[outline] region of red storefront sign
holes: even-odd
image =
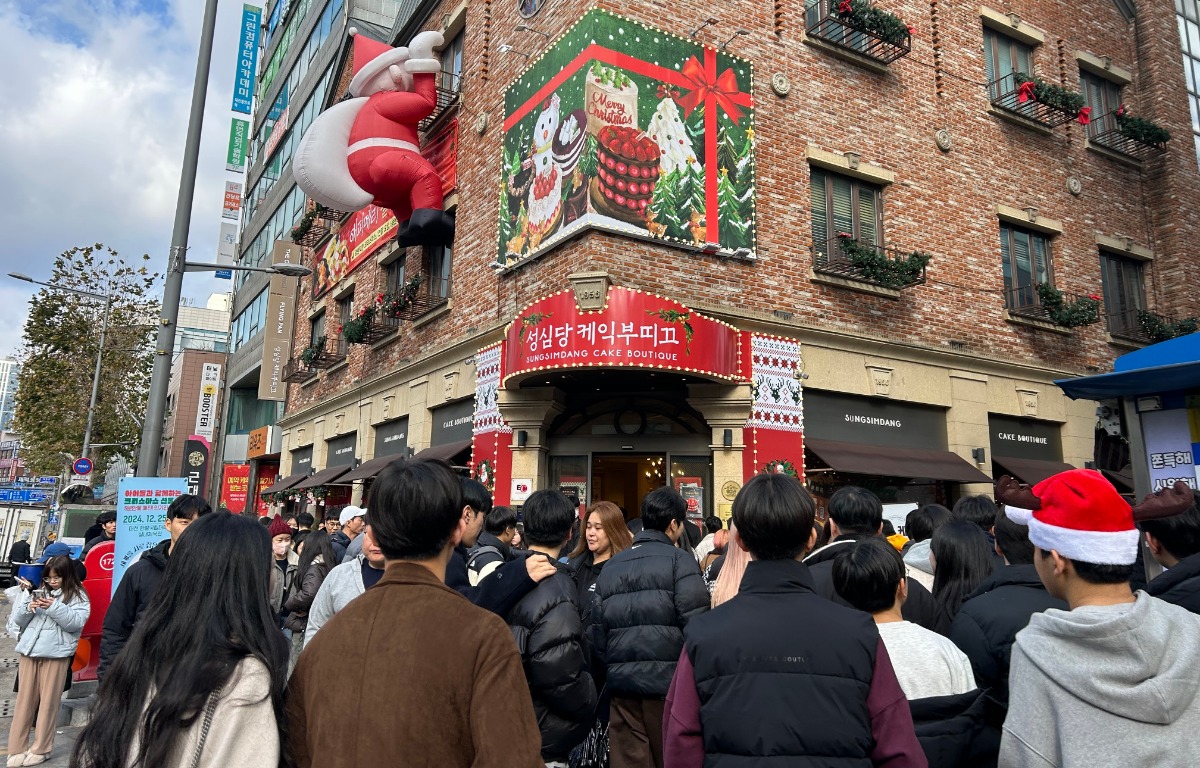
[[[371,205],[351,215],[329,241],[314,262],[313,269],[312,295],[314,299],[323,295],[393,237],[398,227],[397,219],[390,210]]]
[[[739,380],[740,333],[732,326],[699,314],[678,303],[657,295],[620,287],[610,287],[603,311],[579,311],[573,291],[564,291],[535,302],[518,315],[507,331],[505,344],[504,383],[518,374],[549,370],[586,367],[650,369],[680,371],[729,380]]]
[[[263,499],[261,494],[278,480],[279,464],[259,464],[258,469],[254,495],[257,513],[259,517],[266,516],[269,512],[269,501]]]
[[[456,187],[456,166],[458,135],[458,119],[456,118],[443,126],[435,135],[428,138],[421,150],[421,154],[434,168],[442,178],[442,187],[443,195],[449,195]]]
[[[225,464],[223,468],[223,474],[220,500],[222,505],[231,512],[237,514],[242,514],[245,510],[248,497],[250,468],[248,464]]]

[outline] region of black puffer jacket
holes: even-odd
[[[601,598],[606,639],[607,683],[612,694],[662,699],[667,694],[684,641],[683,628],[689,619],[708,610],[710,598],[695,558],[688,553],[675,547],[664,533],[645,529],[635,537],[631,548],[618,553],[607,563],[595,586]]]
[[[596,564],[592,552],[588,551],[583,554],[570,559],[568,566],[572,573],[576,588],[576,597],[585,633],[586,649],[590,658],[592,674],[598,688],[603,687],[607,680],[606,669],[606,652],[605,633],[602,620],[602,604],[596,589],[596,583],[604,568],[612,559]]]
[[[506,618],[519,650],[542,736],[542,758],[546,761],[565,761],[570,751],[585,738],[592,724],[598,694],[589,671],[583,636],[584,632],[576,599],[576,586],[568,566],[554,563],[560,572],[540,582],[515,605]],[[530,557],[547,557],[542,554],[534,554]]]
[[[1016,634],[1027,625],[1032,615],[1050,608],[1068,609],[1066,603],[1051,596],[1046,590],[1032,564],[1007,566],[994,572],[966,599],[952,622],[948,636],[969,658],[978,684],[983,688],[991,689],[992,696],[1002,705],[1006,705],[1011,649]]]
[[[986,692],[978,689],[961,694],[909,700],[916,735],[928,760],[929,768],[964,768],[981,764],[973,758],[973,752],[984,727],[985,714],[988,704]]]
[[[318,561],[319,555],[307,568],[303,574],[299,576],[298,585],[294,585],[292,592],[284,599],[283,608],[288,614],[284,622],[284,627],[294,632],[303,633],[307,627],[308,615],[316,595],[329,572],[330,566]]]
[[[849,534],[845,534],[829,544],[812,552],[803,561],[810,569],[817,593],[842,605],[850,605],[837,594],[833,584],[832,569],[834,559],[848,547],[852,546],[859,537]],[[938,607],[929,590],[912,577],[907,577],[908,598],[902,607],[902,618],[935,632],[938,620]]]
[[[103,623],[100,650],[100,659],[97,676],[101,680],[128,640],[136,623],[157,591],[169,558],[171,542],[168,538],[142,554],[141,558],[127,569],[111,601]]]
[[[1181,559],[1176,565],[1149,582],[1144,589],[1149,594],[1184,608],[1194,613],[1200,614],[1200,553]]]

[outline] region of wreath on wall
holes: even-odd
[[[795,466],[792,462],[785,459],[780,459],[767,462],[760,471],[760,474],[785,474],[791,477],[798,478],[799,474]]]
[[[473,478],[485,486],[489,492],[494,491],[495,479],[495,465],[490,459],[484,459],[474,466],[472,474]]]

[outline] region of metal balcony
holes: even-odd
[[[835,237],[823,244],[819,244],[815,247],[814,272],[853,280],[891,289],[900,290],[922,284],[926,282],[926,268],[922,267],[918,274],[904,276],[895,280],[886,280],[872,274],[854,261],[851,255],[847,254],[841,244],[842,238]],[[857,248],[874,252],[894,262],[908,257],[913,251],[894,247],[864,244],[853,241]]]
[[[1020,101],[1019,84],[1013,72],[988,84],[991,103],[994,107],[1036,123],[1051,129],[1065,124],[1076,118],[1078,114],[1072,114],[1062,109],[1031,98],[1024,102]]]
[[[888,65],[911,53],[911,37],[906,29],[902,38],[890,40],[853,23],[850,17],[844,17],[837,13],[828,0],[818,0],[806,7],[806,33],[810,37],[836,47],[871,59],[884,65]]]
[[[1088,127],[1088,137],[1091,144],[1128,157],[1144,160],[1164,152],[1166,147],[1165,143],[1150,143],[1126,134],[1122,130],[1115,113],[1111,112],[1093,119]]]

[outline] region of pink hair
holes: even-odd
[[[725,559],[713,589],[711,604],[714,608],[724,602],[736,596],[739,590],[741,581],[750,558],[749,553],[738,544],[735,534],[736,528],[731,525],[728,541],[725,552]]]

